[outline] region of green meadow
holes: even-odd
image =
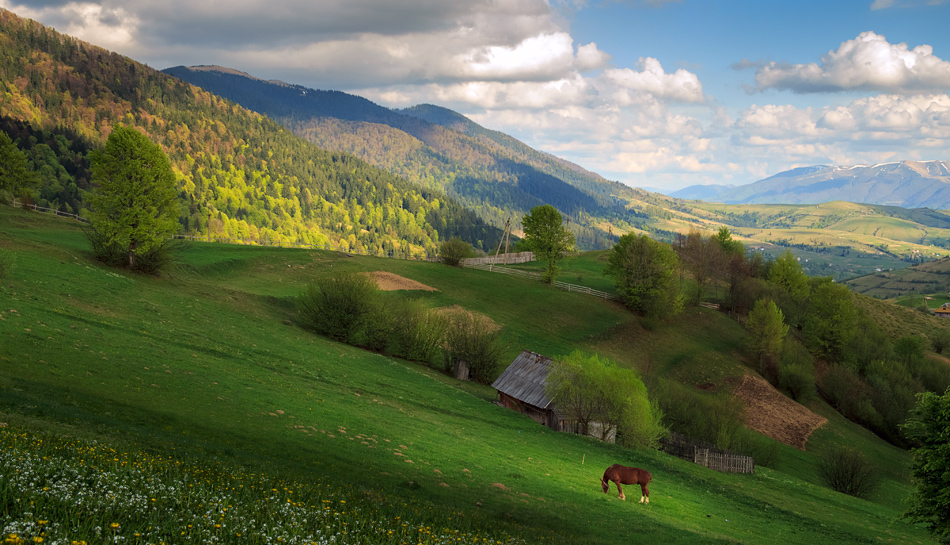
[[[555,357],[579,349],[604,355],[622,364],[689,384],[714,383],[722,386],[750,371],[743,357],[743,327],[723,314],[693,307],[673,322],[648,330],[620,305],[505,275],[422,262],[348,256],[334,252],[192,243],[178,247],[176,268],[159,279],[110,269],[92,260],[83,233],[76,222],[0,206],[0,249],[12,265],[0,283],[0,538],[5,543],[640,543],[933,543],[926,531],[899,518],[911,491],[908,455],[855,426],[818,400],[808,407],[830,420],[812,435],[806,452],[779,444],[779,462],[749,475],[722,474],[654,450],[631,450],[588,438],[556,433],[493,403],[497,395],[489,386],[455,380],[439,370],[333,342],[304,330],[297,322],[293,299],[315,278],[345,271],[389,271],[438,290],[384,292],[385,297],[413,297],[434,308],[456,305],[484,315],[500,326],[509,362],[524,348]],[[822,487],[815,470],[819,455],[841,445],[857,447],[882,470],[883,485],[865,501]],[[642,467],[653,473],[650,504],[639,504],[637,486],[626,486],[627,502],[600,491],[599,476],[613,463]],[[603,262],[595,255],[573,261],[561,280],[609,288],[597,272]]]

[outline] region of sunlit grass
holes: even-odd
[[[303,483],[262,473],[249,472],[233,465],[182,460],[169,456],[124,451],[103,443],[35,433],[4,425],[0,430],[0,539],[4,545],[31,544],[135,543],[150,544],[175,543],[321,544],[338,543],[396,544],[523,544],[520,538],[466,529],[458,520],[464,514],[432,508],[419,508],[399,516],[400,510],[379,506],[403,505],[400,499],[384,497],[377,492],[355,495],[353,490],[313,482]]]

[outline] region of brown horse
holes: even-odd
[[[653,476],[648,471],[638,468],[628,467],[617,464],[613,464],[605,472],[601,480],[602,487],[605,494],[608,494],[610,480],[616,484],[621,501],[626,499],[620,484],[639,484],[641,487],[642,495],[640,503],[649,503],[649,492],[647,486]]]

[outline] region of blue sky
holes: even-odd
[[[575,162],[606,177],[639,187],[674,189],[696,184],[746,184],[796,166],[820,164],[869,164],[902,160],[950,160],[950,0],[721,1],[705,0],[0,0],[1,7],[160,69],[177,65],[219,64],[267,79],[277,79],[314,88],[344,90],[396,108],[427,102],[454,109],[489,128],[508,133],[535,147]]]

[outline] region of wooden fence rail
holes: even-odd
[[[738,454],[731,451],[717,448],[714,444],[676,433],[671,433],[670,436],[660,441],[660,449],[669,454],[679,457],[720,472],[741,473],[754,473],[755,469],[754,458]]]
[[[617,295],[593,289],[589,287],[571,284],[559,281],[555,281],[551,284],[560,289],[572,292],[582,293],[607,300],[622,302],[623,298]],[[503,267],[495,265],[482,264],[466,265],[466,266],[481,270],[488,270],[517,277],[535,280],[539,280],[541,275],[536,273]]]

